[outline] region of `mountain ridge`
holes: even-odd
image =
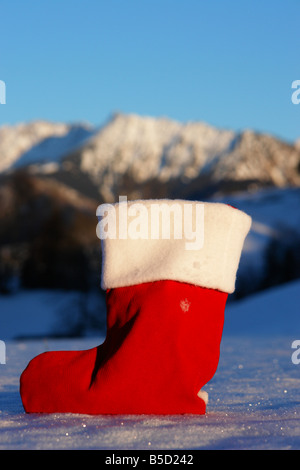
[[[24,168],[33,173],[54,178],[90,197],[98,198],[106,202],[114,202],[119,194],[127,194],[128,198],[163,197],[200,197],[244,190],[254,190],[270,186],[279,187],[300,186],[300,147],[283,141],[274,136],[247,129],[240,132],[217,128],[201,121],[183,123],[164,117],[157,118],[117,113],[101,127],[95,127],[84,124],[70,125],[59,123],[36,122],[24,125],[9,130],[14,136],[14,148],[5,152],[12,137],[5,139],[5,128],[0,128],[0,172],[8,173]]]

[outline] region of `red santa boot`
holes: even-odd
[[[223,204],[162,200],[150,200],[105,206],[106,216],[101,219],[100,233],[103,251],[102,286],[107,292],[107,334],[104,343],[97,347],[86,351],[60,351],[43,353],[32,360],[21,376],[20,385],[21,398],[26,412],[66,412],[92,414],[205,414],[208,395],[201,389],[213,376],[218,365],[225,306],[228,294],[234,291],[236,274],[244,240],[250,228],[251,220],[245,213]]]

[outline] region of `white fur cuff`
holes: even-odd
[[[100,205],[96,214],[101,217],[96,231],[102,242],[102,274],[101,285],[103,289],[121,287],[159,280],[175,280],[231,293],[235,290],[236,274],[245,238],[250,230],[251,218],[243,212],[221,203],[205,203],[194,201],[172,200],[144,200]]]

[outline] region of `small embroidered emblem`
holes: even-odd
[[[181,300],[180,303],[180,307],[183,312],[187,312],[189,310],[191,303],[186,297],[185,299]]]

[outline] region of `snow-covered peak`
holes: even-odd
[[[102,129],[90,141],[81,154],[81,169],[86,172],[101,173],[106,163],[110,164],[111,170],[117,173],[122,173],[129,169],[136,180],[140,182],[153,177],[158,177],[163,180],[182,175],[193,178],[208,160],[214,157],[225,149],[234,137],[234,132],[219,130],[204,123],[190,122],[184,124],[165,118],[142,117],[137,115],[126,115],[118,114]]]
[[[114,201],[116,194],[129,194],[133,189],[138,197],[155,196],[149,186],[153,182],[161,188],[168,184],[165,188],[166,196],[171,187],[178,193],[179,185],[193,185],[193,193],[199,189],[211,185],[218,186],[226,184],[229,189],[232,182],[240,182],[255,185],[272,185],[280,187],[300,184],[299,164],[300,160],[300,150],[270,135],[262,134],[249,130],[241,132],[219,129],[202,122],[192,122],[182,123],[166,118],[157,118],[118,114],[102,128],[78,151],[65,158],[69,168],[75,167],[88,176],[106,201]],[[147,183],[148,187],[147,195],[142,187]]]
[[[40,120],[27,123],[22,123],[15,125],[5,125],[0,128],[0,172],[14,168],[19,168],[34,163],[46,163],[58,161],[64,154],[72,150],[73,146],[77,146],[93,133],[93,129],[89,126],[84,124],[72,125],[64,123],[55,123]]]
[[[93,137],[87,143],[76,155],[72,154],[67,159],[69,163],[75,161],[82,172],[89,175],[95,185],[99,186],[101,181],[101,194],[107,200],[114,200],[113,191],[125,175],[138,184],[155,179],[162,183],[177,178],[191,180],[198,176],[199,172],[213,159],[221,154],[227,149],[235,135],[233,131],[220,130],[201,122],[194,122],[182,123],[166,118],[143,117],[136,115],[128,115],[118,114]]]

